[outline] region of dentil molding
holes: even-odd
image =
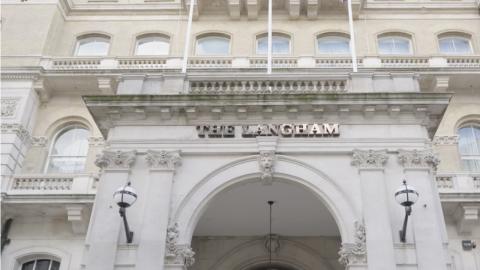
[[[383,168],[388,160],[387,150],[362,150],[354,149],[352,158],[351,165],[355,166],[359,168]]]
[[[408,168],[431,168],[435,170],[440,162],[440,160],[437,155],[431,149],[423,150],[416,150],[418,149],[410,150],[404,150],[400,149],[398,156],[398,161],[403,167]]]
[[[95,160],[95,164],[99,167],[103,169],[130,169],[135,162],[136,158],[136,150],[128,151],[112,151],[104,150],[101,154],[97,155],[97,159]]]
[[[163,151],[165,150],[159,151],[150,150],[148,151],[147,152],[146,159],[148,166],[152,169],[174,170],[177,166],[181,165],[181,158],[180,151]]]

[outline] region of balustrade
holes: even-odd
[[[14,176],[11,180],[7,194],[23,195],[36,194],[95,194],[98,178],[97,176],[91,175],[56,175],[41,174],[37,175],[20,175]]]

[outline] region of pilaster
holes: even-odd
[[[129,180],[130,171],[136,160],[136,151],[112,151],[106,150],[98,156],[95,164],[102,169],[102,171],[95,200],[90,230],[88,233],[87,244],[89,247],[86,260],[86,270],[113,270],[116,256],[120,230],[121,230],[121,219],[118,213],[118,207],[114,202],[112,198],[114,192],[121,186],[126,184]]]
[[[153,265],[157,265],[161,266],[165,264],[164,254],[166,254],[165,249],[171,204],[172,187],[174,179],[174,175],[177,167],[181,165],[181,160],[180,151],[158,151],[148,150],[145,160],[149,168],[149,176],[146,185],[147,193],[143,195],[146,199],[143,215],[143,222],[140,234],[139,246],[137,253],[137,259],[136,270],[148,269]]]
[[[446,232],[440,200],[435,181],[432,173],[437,167],[439,160],[435,154],[430,150],[399,150],[398,161],[404,168],[404,172],[407,182],[417,190],[419,194],[419,198],[415,205],[413,205],[411,226],[413,227],[413,239],[407,235],[407,243],[413,241],[415,245],[417,257],[418,270],[427,270],[434,269],[443,270],[447,269],[446,254],[443,245],[446,240]]]
[[[374,270],[383,269],[395,269],[396,265],[394,252],[393,239],[391,231],[391,221],[390,223],[388,204],[386,194],[388,194],[385,182],[384,168],[388,160],[388,156],[386,150],[354,150],[351,164],[357,167],[360,175],[362,199],[363,214],[366,232],[366,244],[368,263],[368,269]]]

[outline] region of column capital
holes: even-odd
[[[97,159],[95,160],[95,164],[102,169],[130,169],[135,162],[136,158],[136,150],[126,151],[119,151],[121,150],[114,151],[104,150],[101,154],[97,155]]]
[[[351,165],[358,167],[360,169],[383,169],[388,159],[387,150],[364,150],[354,149],[352,158]]]
[[[170,171],[174,171],[177,166],[181,165],[182,158],[181,157],[181,151],[177,150],[178,151],[168,151],[162,150],[160,151],[148,150],[145,158],[150,169]]]
[[[431,149],[421,150],[413,149],[415,150],[406,150],[400,149],[398,156],[398,161],[404,168],[425,169],[425,168],[430,169],[430,168],[436,170],[437,166],[440,162],[440,161],[436,153],[434,153]]]

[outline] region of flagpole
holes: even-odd
[[[352,6],[352,0],[348,0],[348,17],[349,21],[350,41],[350,49],[352,61],[352,64],[353,72],[357,72],[358,69],[357,64],[357,59],[355,42],[354,29],[353,25]]]
[[[267,74],[271,74],[272,72],[272,0],[268,0],[268,42],[267,61]]]
[[[194,2],[196,0],[190,0],[189,18],[188,19],[187,29],[185,39],[184,49],[184,53],[182,67],[182,73],[186,73],[187,69],[188,60],[189,48],[190,43],[191,29],[193,16]]]

